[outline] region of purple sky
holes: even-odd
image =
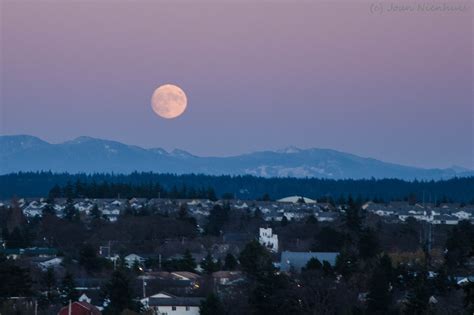
[[[228,155],[290,146],[331,148],[393,162],[426,167],[446,167],[454,164],[474,168],[473,111],[473,8],[468,0],[466,11],[422,12],[418,11],[388,12],[391,1],[384,2],[383,13],[368,2],[277,2],[255,3],[239,1],[225,3],[147,2],[80,1],[64,4],[59,1],[1,1],[1,67],[0,134],[31,134],[52,142],[59,142],[83,135],[110,139],[146,147],[180,148],[199,155]],[[154,114],[150,105],[151,94],[156,87],[166,83],[178,84],[187,93],[188,107],[184,115],[174,120],[164,120]]]

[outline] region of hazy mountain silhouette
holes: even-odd
[[[213,175],[251,175],[267,177],[313,177],[335,179],[351,178],[358,179],[363,178],[444,179],[459,176],[474,176],[474,171],[456,167],[444,169],[425,169],[394,164],[328,149],[299,149],[293,147],[276,151],[264,151],[229,157],[199,157],[182,150],[167,151],[159,148],[147,149],[118,142],[87,137],[81,137],[58,144],[51,144],[36,137],[26,135],[0,136],[0,174],[23,171],[31,171],[50,170],[54,172],[85,173],[101,172],[128,173],[135,171],[146,171],[183,174],[190,173],[199,173]]]

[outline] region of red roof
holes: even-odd
[[[101,315],[102,313],[94,306],[86,302],[73,302],[71,305],[71,315]],[[65,305],[59,312],[58,315],[69,315],[69,305]]]

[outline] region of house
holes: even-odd
[[[180,280],[184,280],[188,281],[197,282],[201,277],[201,276],[195,273],[186,271],[175,271],[177,272],[173,272],[170,274]]]
[[[8,257],[6,258],[13,259],[17,259],[22,256],[37,257],[47,258],[50,257],[55,257],[57,254],[57,249],[53,248],[48,248],[32,247],[30,248],[24,248],[6,249],[0,248],[0,253],[2,253]]]
[[[474,276],[455,276],[454,279],[457,285],[462,287],[467,285],[473,282],[474,282]]]
[[[320,222],[331,222],[335,221],[338,217],[338,214],[334,212],[319,212],[317,213],[316,214],[317,220]]]
[[[103,314],[98,310],[98,308],[88,303],[88,302],[83,301],[81,302],[75,302],[71,303],[68,305],[63,307],[58,313],[58,315],[99,315]]]
[[[91,301],[91,298],[88,297],[86,293],[81,293],[83,294],[79,297],[78,301],[80,302],[84,302],[91,303],[92,299]]]
[[[306,197],[300,196],[290,196],[288,197],[287,197],[277,200],[277,202],[286,203],[298,203],[313,204],[317,203],[317,201]]]
[[[432,223],[435,224],[458,225],[459,220],[457,217],[449,215],[434,215],[433,218]]]
[[[146,291],[150,293],[162,290],[164,288],[171,290],[176,294],[186,295],[191,293],[200,287],[199,280],[200,282],[200,275],[195,275],[196,277],[187,276],[180,275],[180,272],[176,275],[169,272],[161,271],[156,272],[146,272],[141,278],[145,280],[146,284]],[[141,285],[144,283],[140,283]]]
[[[159,293],[140,299],[140,303],[144,306],[145,309],[149,309],[149,304],[150,298],[170,298],[174,296],[166,292],[159,292]]]
[[[43,271],[45,271],[49,269],[50,268],[56,268],[61,265],[62,261],[63,263],[63,258],[61,257],[54,257],[56,258],[49,259],[38,263],[38,267]]]
[[[56,248],[38,247],[32,247],[28,248],[25,248],[23,253],[27,256],[46,257],[52,257],[57,255],[58,251]]]
[[[239,282],[244,280],[245,279],[243,273],[240,271],[218,271],[213,273],[212,274],[212,278],[215,285],[230,285],[236,282]]]
[[[128,267],[128,268],[132,268],[135,264],[141,265],[145,262],[145,258],[141,256],[134,254],[130,254],[124,257],[125,262]]]
[[[148,298],[148,308],[154,311],[154,314],[163,315],[199,315],[200,311],[199,309],[200,305],[204,298],[200,297],[179,297],[166,293],[161,292],[156,297],[152,296]]]
[[[292,268],[299,272],[304,267],[305,267],[309,260],[313,258],[317,259],[322,263],[326,260],[331,266],[335,266],[336,259],[339,254],[338,252],[297,252],[283,251],[281,255],[280,270],[284,272],[289,272]]]
[[[273,252],[278,252],[278,237],[277,235],[272,233],[272,229],[270,228],[260,228],[259,231],[259,243],[263,246],[264,246],[268,249]]]
[[[470,219],[471,215],[471,213],[470,213],[462,210],[454,213],[451,214],[456,217],[460,220],[467,219],[465,220]]]
[[[41,217],[43,213],[43,210],[47,204],[44,202],[38,201],[34,200],[36,201],[33,201],[27,206],[23,209],[23,212],[26,217],[33,217],[37,216]]]

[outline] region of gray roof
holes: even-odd
[[[295,268],[298,272],[302,268],[306,266],[307,262],[312,258],[317,258],[320,262],[327,261],[331,266],[335,266],[336,258],[339,254],[338,252],[297,252],[283,251],[281,255],[281,259],[280,270],[283,271],[289,271],[291,267]]]
[[[458,221],[459,219],[457,217],[449,215],[443,214],[439,215],[437,215],[433,216],[434,220],[441,220]]]
[[[180,297],[160,298],[156,298],[150,297],[149,302],[149,306],[200,306],[201,302],[205,299],[204,298],[198,297]]]

